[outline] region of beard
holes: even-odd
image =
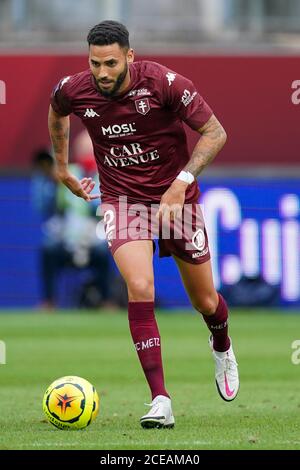
[[[128,64],[126,63],[123,70],[119,75],[116,80],[114,85],[113,85],[112,89],[108,90],[105,90],[100,88],[101,84],[101,80],[96,80],[97,86],[99,91],[103,96],[107,97],[111,97],[117,94],[126,77],[128,70]]]

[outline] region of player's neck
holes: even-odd
[[[128,71],[126,76],[121,86],[116,94],[117,97],[119,94],[123,94],[130,86],[131,80],[130,70],[128,66]]]

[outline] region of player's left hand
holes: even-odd
[[[175,180],[168,189],[163,195],[160,202],[160,206],[156,216],[158,219],[166,222],[177,219],[181,217],[184,203],[185,199],[185,192],[188,184],[179,180]]]
[[[91,179],[93,178],[87,178],[85,177],[80,180],[81,187],[85,195],[88,195],[84,199],[89,202],[92,200],[101,198],[100,197],[100,193],[95,194],[91,194],[91,193],[95,187],[96,183]]]
[[[100,198],[100,194],[91,194],[94,188],[96,183],[90,178],[83,178],[80,180],[74,175],[68,171],[61,172],[57,172],[57,179],[67,187],[72,193],[88,202],[92,201],[92,200]]]

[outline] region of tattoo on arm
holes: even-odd
[[[224,145],[226,141],[226,134],[223,128],[219,122],[214,115],[209,119],[209,121],[198,131],[203,135],[197,143],[194,149],[190,160],[184,168],[185,171],[189,171],[191,173],[196,177],[200,174],[205,167],[211,162]]]
[[[70,125],[68,116],[64,117],[59,115],[50,108],[48,122],[49,132],[52,143],[55,156],[58,166],[63,167],[67,167],[68,163],[68,155],[69,135]]]

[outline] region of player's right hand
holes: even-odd
[[[58,178],[64,185],[70,189],[72,193],[88,202],[100,198],[100,193],[94,194],[90,194],[94,188],[96,183],[90,178],[83,178],[80,180],[69,172],[60,176],[58,173]]]

